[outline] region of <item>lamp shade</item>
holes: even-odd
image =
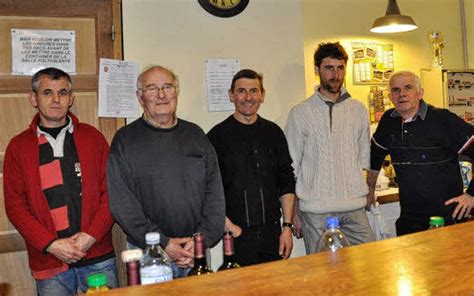
[[[401,15],[399,8],[397,4],[396,0],[389,0],[387,8],[386,15],[375,20],[370,31],[374,33],[392,33],[412,31],[418,28],[414,21],[410,16]]]

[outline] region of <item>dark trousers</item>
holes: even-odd
[[[278,254],[279,248],[279,238],[281,231],[280,221],[275,221],[274,223],[258,226],[242,227],[242,234],[234,240],[235,256],[236,261],[242,266],[244,266],[278,260],[282,257]]]
[[[427,216],[423,217],[419,216],[401,215],[396,222],[396,228],[397,236],[399,236],[426,230],[430,227],[429,222],[430,217]],[[446,226],[454,224],[461,223],[467,221],[467,219],[462,219],[460,220],[454,219],[450,216],[446,216],[448,217],[444,217],[445,225]]]

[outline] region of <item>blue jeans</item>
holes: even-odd
[[[191,268],[182,268],[177,266],[175,262],[172,262],[171,265],[173,273],[173,279],[185,277],[187,277],[189,273],[191,270]]]
[[[107,275],[109,288],[116,288],[119,286],[118,282],[115,258],[111,258],[92,265],[80,267],[72,268],[49,279],[43,280],[37,280],[36,284],[38,295],[43,296],[58,296],[75,295],[78,293],[85,293],[87,289],[87,276],[92,273],[102,272]]]

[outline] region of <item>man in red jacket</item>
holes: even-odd
[[[108,285],[115,288],[118,284],[111,234],[113,220],[109,211],[105,174],[109,147],[103,135],[92,126],[81,123],[69,110],[74,101],[71,79],[67,73],[55,68],[46,68],[36,73],[32,79],[32,91],[29,97],[32,106],[37,108],[38,112],[27,129],[12,139],[7,148],[4,161],[4,197],[7,216],[25,240],[27,248],[30,267],[35,280],[39,295],[69,295],[87,290],[86,275],[95,272],[104,272],[108,277]]]

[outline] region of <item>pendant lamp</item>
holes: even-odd
[[[389,0],[385,16],[376,19],[374,22],[370,31],[374,33],[394,33],[411,31],[417,29],[417,26],[414,21],[410,16],[401,15],[400,10],[397,4],[396,0]]]

